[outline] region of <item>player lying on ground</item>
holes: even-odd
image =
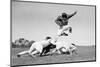
[[[67,34],[72,32],[72,27],[68,26],[68,20],[78,12],[75,12],[69,15],[66,13],[62,13],[62,15],[57,17],[57,19],[55,21],[56,24],[59,25],[58,34],[57,32],[58,36],[63,36],[61,35],[67,36],[69,35]],[[67,30],[70,30],[70,32],[67,32]]]
[[[33,57],[35,57],[35,54],[41,54],[43,50],[43,48],[49,45],[50,48],[55,48],[55,46],[51,47],[53,44],[50,43],[51,39],[51,37],[46,37],[46,39],[45,40],[33,43],[29,50],[23,51],[17,54],[18,57],[22,56],[20,55],[28,54]]]
[[[67,50],[65,47],[60,48],[59,50],[59,54],[67,54],[72,55],[73,53],[77,54],[76,49],[77,51],[77,49],[76,45],[72,43]]]
[[[55,43],[56,47],[57,48],[53,48],[55,49],[51,52],[54,53],[57,51],[59,54],[66,53],[67,55],[68,51],[72,56],[73,51],[74,52],[77,54],[76,52],[76,48],[75,44],[66,42],[57,42]]]
[[[46,48],[42,50],[44,51],[40,54],[42,55],[44,53],[45,54],[49,52],[52,54],[56,52],[60,53],[58,54],[66,53],[67,55],[68,51],[72,56],[72,54],[74,51],[77,55],[76,50],[76,45],[68,41],[69,42],[59,41],[61,42],[57,41],[54,37],[54,40],[53,37],[50,43],[53,45],[55,45],[56,48],[53,48],[53,51],[51,53],[50,50],[48,47],[50,46],[44,47]],[[51,49],[52,49],[52,48],[51,47]]]
[[[45,47],[45,49],[43,49],[43,54],[42,52],[41,56],[44,55],[48,54],[48,51],[52,56],[54,53],[63,54],[68,54],[72,55],[73,53],[77,54],[76,49],[76,48],[75,44],[72,43],[69,47],[68,45],[67,48],[63,46],[58,48],[55,48],[57,49],[53,48],[54,50],[51,52],[50,53],[50,49],[52,49],[52,48],[46,49],[49,48],[47,47],[49,46]]]

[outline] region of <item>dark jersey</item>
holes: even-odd
[[[57,25],[63,26],[68,24],[68,19],[66,18],[61,17],[63,16],[58,16],[58,17],[55,21]]]
[[[68,15],[66,13],[66,17],[58,16],[56,20],[55,21],[57,25],[62,26],[68,25],[68,22],[69,18],[70,18],[76,14],[76,12],[72,13],[74,14]]]

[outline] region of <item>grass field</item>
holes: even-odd
[[[56,55],[50,56],[36,57],[34,58],[30,57],[27,55],[22,56],[18,58],[16,55],[18,54],[16,53],[18,53],[25,50],[30,49],[28,48],[12,48],[11,52],[12,52],[11,58],[11,62],[12,66],[21,65],[25,65],[34,64],[32,65],[40,64],[55,63],[60,63],[65,62],[63,63],[67,62],[65,63],[69,62],[67,63],[71,62],[82,61],[95,61],[96,60],[95,57],[95,46],[77,46],[78,50],[77,51],[78,54],[76,54],[78,55],[74,54],[72,56],[64,54],[62,55]]]

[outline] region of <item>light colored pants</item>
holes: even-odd
[[[67,25],[65,26],[64,26],[60,29],[58,29],[58,31],[57,35],[60,36],[62,35],[60,34],[67,33],[65,34],[70,34],[69,30],[71,27]]]
[[[36,42],[38,43],[33,43],[29,50],[23,51],[17,54],[20,55],[28,54],[32,56],[35,54],[40,53],[41,53],[43,49],[43,47],[40,43]]]
[[[44,46],[48,46],[49,44],[49,40],[47,41],[42,41],[33,43],[29,50],[23,51],[17,54],[19,55],[28,54],[32,56],[35,54],[39,53],[43,53],[42,52]]]
[[[76,47],[71,44],[73,43],[67,42],[56,42],[55,45],[56,43],[56,48],[51,52],[54,53],[56,51],[58,51],[59,54],[61,54],[60,50],[59,52],[60,48],[64,48],[66,50],[63,52],[72,51],[76,49]],[[70,50],[70,48],[71,48],[71,49]]]

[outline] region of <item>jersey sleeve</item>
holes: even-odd
[[[68,15],[68,19],[75,15],[77,12],[72,13],[74,14]]]

